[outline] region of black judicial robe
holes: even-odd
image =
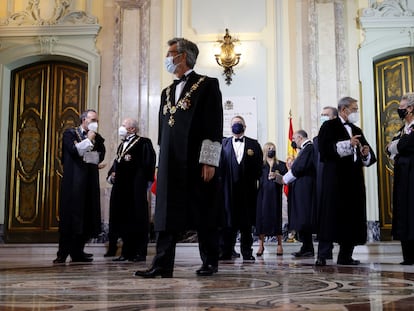
[[[314,163],[314,148],[312,143],[309,140],[303,147],[294,161],[291,168],[292,174],[297,178],[291,183],[291,187],[289,190],[291,193],[289,204],[289,229],[298,231],[301,230],[305,230],[309,231],[314,229],[316,213],[316,171]]]
[[[320,159],[324,166],[322,174],[322,178],[321,189],[322,193],[319,218],[319,240],[334,241],[340,243],[346,243],[354,245],[361,245],[366,243],[367,236],[366,215],[366,195],[363,171],[363,165],[360,153],[356,153],[358,159],[354,163],[354,155],[345,156],[341,158],[336,151],[336,143],[340,141],[349,140],[350,138],[348,133],[340,118],[338,118],[324,122],[321,127],[318,137]],[[352,135],[362,135],[359,139],[362,145],[369,145],[364,136],[361,129],[351,123]],[[370,154],[371,158],[368,167],[377,161],[375,155],[370,146]]]
[[[243,157],[238,167],[239,180],[237,193],[235,190],[234,169],[234,164],[237,163],[232,142],[232,137],[223,139],[220,168],[224,194],[224,204],[226,216],[226,226],[237,229],[255,225],[256,221],[256,210],[258,187],[258,181],[262,173],[263,159],[263,153],[260,145],[257,140],[244,136],[244,150]]]
[[[123,143],[119,144],[117,155],[112,168],[115,172],[115,181],[111,193],[110,205],[111,217],[111,222],[113,231],[121,235],[128,234],[135,232],[148,232],[149,221],[147,191],[150,183],[154,179],[156,155],[150,139],[135,135],[129,142],[123,151]]]
[[[393,207],[392,234],[394,239],[403,241],[410,240],[414,240],[414,133],[413,131],[409,134],[404,134],[396,137],[400,139],[397,145],[398,153],[395,158],[394,167]],[[403,133],[403,128],[401,128],[399,133]]]
[[[59,213],[60,218],[59,223],[59,229],[61,233],[82,235],[86,238],[96,237],[101,231],[101,217],[99,176],[98,165],[83,162],[83,157],[79,156],[74,142],[79,142],[83,140],[78,128],[66,129],[63,134],[62,151],[63,176],[61,186],[60,206]],[[103,137],[97,133],[96,136],[93,151],[99,152],[99,161],[102,162],[105,156],[105,149]]]
[[[222,217],[219,206],[217,203],[219,191],[218,187],[217,176],[207,183],[202,180],[199,159],[202,142],[207,139],[212,141],[221,143],[223,128],[222,98],[217,79],[198,75],[193,71],[189,75],[180,98],[185,98],[188,94],[185,107],[168,109],[168,101],[173,102],[175,90],[173,84],[162,91],[159,115],[159,130],[158,143],[160,148],[157,181],[157,195],[154,222],[154,231],[182,231],[192,229],[197,229],[201,227],[216,227]]]
[[[264,234],[268,236],[282,235],[282,204],[283,186],[273,180],[268,179],[270,168],[269,163],[264,163],[262,170],[262,174],[259,181],[259,186],[257,198],[256,223],[256,234]],[[278,171],[283,176],[287,171],[286,163],[282,161],[279,161],[273,165],[272,171]]]

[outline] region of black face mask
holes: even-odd
[[[240,134],[244,131],[244,127],[243,124],[239,123],[234,123],[232,126],[232,132],[235,134]]]
[[[267,153],[268,158],[274,158],[275,156],[275,150],[269,150]]]
[[[298,146],[297,145],[295,141],[293,141],[291,142],[291,146],[293,149],[297,149]]]
[[[401,120],[404,120],[406,116],[408,113],[407,108],[403,108],[405,109],[397,109],[398,114]]]

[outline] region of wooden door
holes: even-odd
[[[379,199],[381,237],[382,241],[391,239],[392,214],[392,198],[393,176],[393,161],[389,159],[385,152],[385,147],[402,125],[402,121],[399,119],[397,111],[401,97],[404,93],[413,91],[413,54],[405,54],[391,57],[377,61],[374,65],[375,71],[376,100],[377,108],[376,114],[377,118],[378,171]]]
[[[6,242],[57,242],[58,220],[58,212],[60,192],[60,185],[63,171],[61,161],[61,139],[63,131],[67,128],[77,126],[79,122],[79,114],[86,108],[87,80],[87,67],[77,64],[58,62],[42,62],[23,67],[12,72],[12,93],[10,106],[9,149],[6,220],[5,237]]]

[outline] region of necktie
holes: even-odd
[[[235,138],[235,142],[243,142],[244,141],[244,137],[240,137],[242,138]]]

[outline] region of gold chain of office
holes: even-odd
[[[172,105],[171,102],[171,87],[169,86],[166,91],[166,103],[163,107],[163,113],[165,116],[168,112],[170,114],[169,121],[168,119],[168,124],[170,127],[174,126],[175,122],[174,115],[178,109],[184,110],[188,110],[191,106],[191,101],[190,101],[192,93],[196,90],[197,90],[201,83],[205,80],[206,76],[201,76],[198,81],[192,85],[189,91],[185,93],[184,97],[178,101],[176,105]]]

